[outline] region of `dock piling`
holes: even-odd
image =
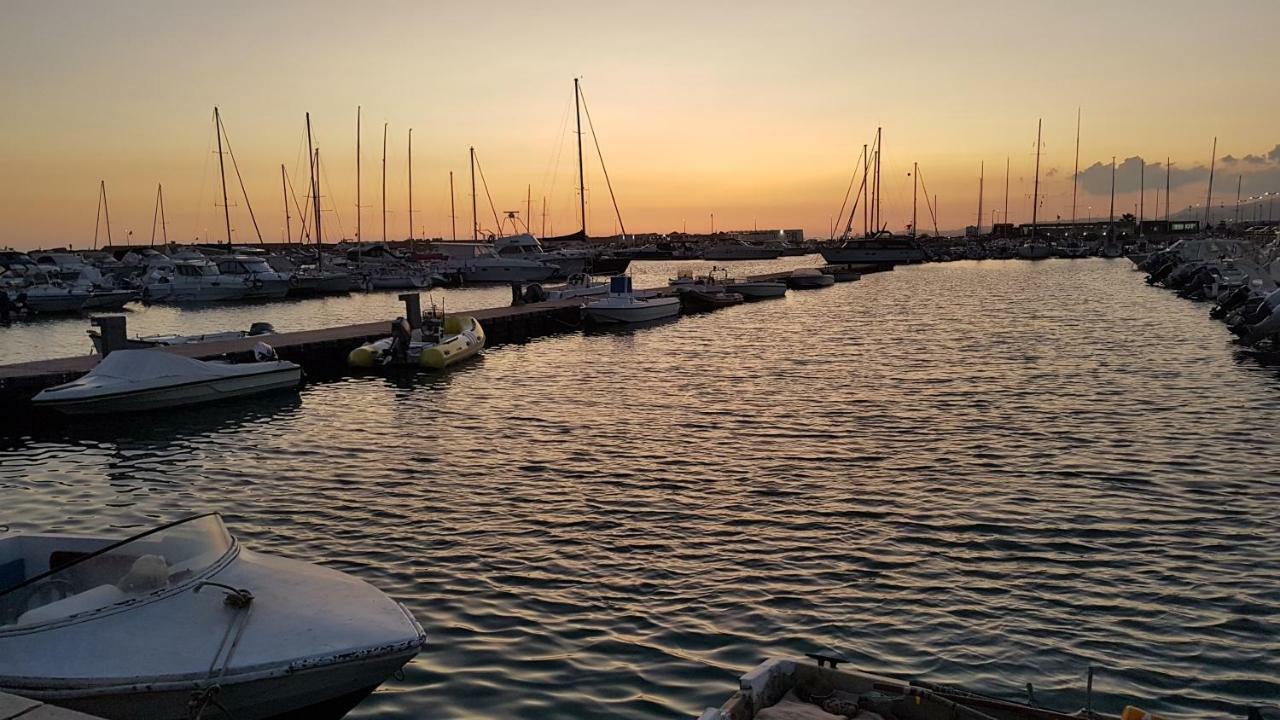
[[[111,351],[127,349],[127,319],[123,316],[102,316],[91,318],[91,325],[98,327],[101,333],[102,345],[101,356],[105,358]]]
[[[398,298],[405,303],[406,313],[406,317],[410,325],[411,329],[419,329],[422,325],[423,316],[422,316],[420,295],[416,293],[399,294]]]

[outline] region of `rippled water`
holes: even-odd
[[[1095,708],[1117,712],[1127,700],[1174,715],[1241,715],[1244,704],[1276,705],[1280,684],[1280,374],[1238,357],[1206,309],[1145,285],[1123,260],[958,263],[905,268],[829,288],[630,331],[563,335],[495,349],[453,372],[394,378],[367,376],[320,382],[287,396],[114,425],[68,424],[0,441],[0,521],[15,529],[126,530],[196,511],[219,509],[246,545],[351,571],[408,602],[430,633],[430,648],[354,712],[360,718],[689,717],[729,696],[736,676],[765,657],[835,648],[869,669],[955,683],[1015,698],[1032,681],[1039,702],[1073,709],[1083,705],[1086,666],[1096,665]]]

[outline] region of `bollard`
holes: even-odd
[[[100,329],[102,344],[101,356],[105,358],[111,351],[127,349],[127,343],[126,316],[103,316],[91,318],[91,325],[96,326]]]
[[[406,311],[406,317],[410,325],[411,329],[419,329],[422,325],[423,316],[422,316],[420,296],[418,293],[400,294],[398,298],[405,303]]]
[[[510,284],[512,296],[512,302],[511,304],[513,307],[523,305],[524,303],[523,288],[521,283],[513,280]]]

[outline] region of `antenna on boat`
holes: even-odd
[[[1212,199],[1213,184],[1216,158],[1216,135],[1213,140],[1213,148],[1211,154],[1211,165],[1206,199],[1205,214],[1205,231],[1208,232],[1211,218],[1210,214]]]

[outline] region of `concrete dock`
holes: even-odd
[[[65,709],[15,695],[0,693],[0,720],[99,720],[97,717]]]
[[[227,356],[248,356],[258,342],[264,341],[270,344],[282,359],[293,361],[312,371],[343,367],[348,353],[359,345],[389,336],[391,318],[379,321],[345,326],[165,347],[165,351],[199,359],[212,359]],[[488,346],[527,341],[532,338],[580,328],[582,298],[483,309],[459,314],[475,317],[484,327]],[[74,380],[90,370],[99,360],[99,355],[83,355],[0,366],[0,403],[25,403],[42,389]],[[789,271],[753,276],[749,280],[785,280]],[[675,294],[670,287],[648,288],[662,294]],[[863,271],[876,271],[874,265]]]

